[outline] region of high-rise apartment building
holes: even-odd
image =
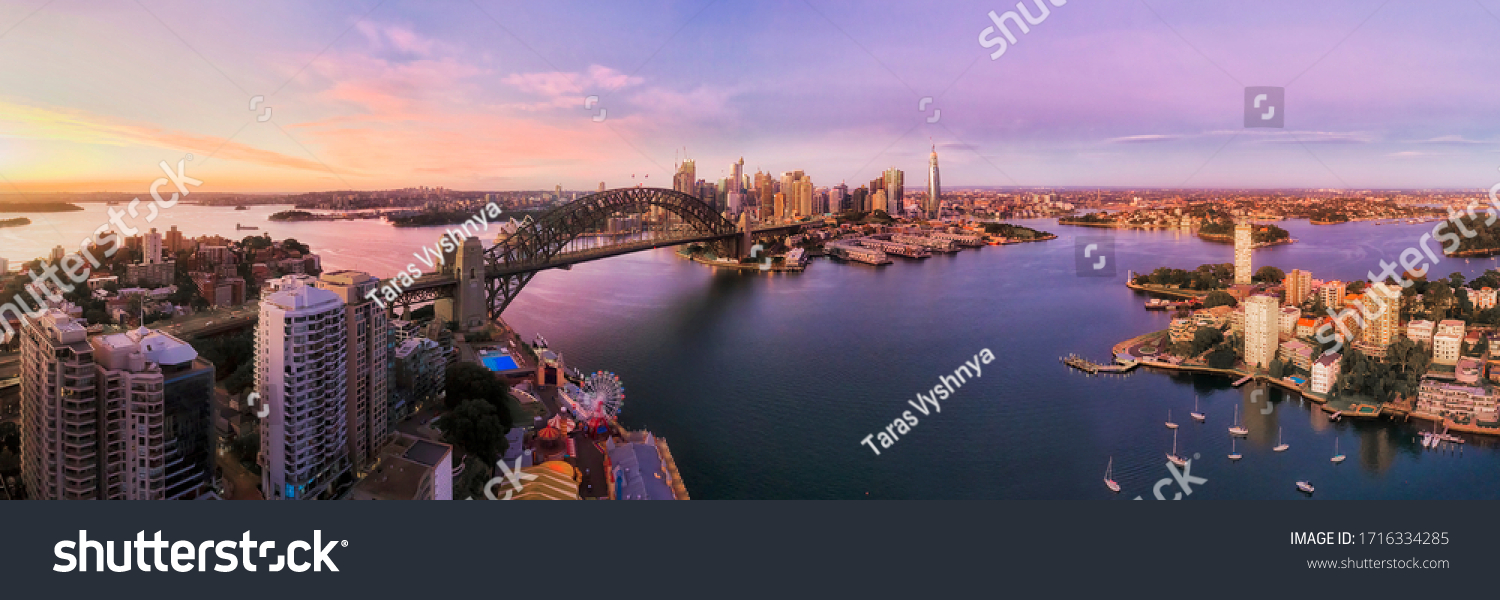
[[[143,236],[143,262],[146,264],[159,264],[163,262],[163,237],[155,228],[151,228],[150,231]]]
[[[871,205],[874,210],[878,210],[885,211],[889,214],[888,202],[885,190],[881,189],[874,192],[871,198]]]
[[[941,199],[941,190],[938,157],[934,146],[930,155],[928,181],[928,205],[925,212],[928,219],[936,219],[940,217]]]
[[[86,322],[54,309],[26,323],[22,333],[22,478],[32,499],[192,499],[206,493],[213,486],[214,433],[212,411],[213,367],[199,358],[191,346],[167,334],[146,329],[88,338]]]
[[[1318,297],[1325,307],[1337,311],[1343,306],[1343,299],[1346,293],[1347,286],[1345,282],[1335,280],[1326,282],[1318,288]]]
[[[379,287],[380,281],[366,273],[355,271],[339,271],[322,275],[316,287],[335,293],[344,306],[347,356],[347,402],[346,407],[347,435],[351,464],[357,472],[362,472],[373,462],[389,436],[388,409],[388,368],[393,341],[388,338],[388,314],[367,296]]]
[[[1253,276],[1251,259],[1252,245],[1252,226],[1247,222],[1242,222],[1235,225],[1234,242],[1234,282],[1238,285],[1245,285],[1250,284]]]
[[[1399,321],[1401,290],[1400,286],[1386,283],[1375,283],[1367,286],[1365,293],[1360,299],[1365,327],[1360,331],[1360,341],[1376,349],[1383,356],[1383,350],[1394,342],[1396,335],[1400,332]]]
[[[174,257],[178,251],[185,250],[186,244],[186,240],[182,233],[178,230],[176,226],[172,226],[165,235],[165,245],[168,252]]]
[[[266,499],[312,499],[331,492],[333,483],[349,469],[347,402],[348,394],[347,309],[336,293],[292,281],[262,301],[256,332],[256,391],[270,412],[260,421],[262,489]]]
[[[1298,308],[1308,299],[1311,292],[1311,272],[1295,269],[1285,276],[1283,284],[1287,304]]]
[[[1245,301],[1246,313],[1244,361],[1251,368],[1268,368],[1275,357],[1278,345],[1279,315],[1279,303],[1274,295],[1258,294],[1250,297]]]

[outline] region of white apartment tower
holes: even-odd
[[[340,271],[323,274],[316,287],[335,293],[345,306],[348,361],[347,366],[347,394],[346,413],[349,453],[352,465],[357,472],[362,472],[376,460],[389,435],[387,412],[389,404],[388,384],[389,344],[387,337],[389,322],[388,314],[367,296],[379,287],[380,281],[366,273],[355,271]]]
[[[123,419],[123,402],[118,400],[106,403],[99,398],[92,347],[87,340],[86,324],[58,310],[49,310],[37,318],[23,321],[21,336],[21,392],[22,478],[30,498],[57,500],[123,499],[126,485],[123,469],[125,454],[123,432],[110,432],[107,422]]]
[[[142,250],[144,255],[143,264],[161,264],[163,261],[163,236],[155,228],[151,228],[149,232],[143,235]]]
[[[308,286],[294,280],[262,301],[256,333],[256,391],[269,414],[260,420],[261,442],[262,491],[267,499],[315,499],[329,491],[333,482],[349,469],[347,432],[348,360],[345,306],[336,293]]]
[[[1234,236],[1234,283],[1238,285],[1251,284],[1253,274],[1251,256],[1253,242],[1252,227],[1248,222],[1242,222],[1235,225]]]
[[[1274,295],[1258,294],[1248,298],[1245,303],[1246,310],[1245,343],[1244,358],[1247,365],[1251,367],[1268,368],[1275,357],[1278,344],[1278,330],[1279,302]]]

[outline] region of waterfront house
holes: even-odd
[[[1341,353],[1329,353],[1321,356],[1313,361],[1311,372],[1311,392],[1327,395],[1336,383],[1341,367]]]

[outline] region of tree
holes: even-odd
[[[1448,280],[1451,289],[1456,290],[1464,287],[1465,282],[1465,278],[1460,272],[1454,272],[1449,275]]]
[[[1221,331],[1214,327],[1202,326],[1195,331],[1193,339],[1189,348],[1189,352],[1188,356],[1196,356],[1215,346],[1223,341],[1223,336]]]
[[[487,464],[493,464],[507,450],[508,442],[505,436],[510,427],[503,422],[501,414],[508,418],[508,412],[498,409],[492,404],[484,400],[473,399],[464,401],[452,411],[441,418],[439,425],[445,441],[460,446],[478,457]]]
[[[1219,306],[1235,306],[1237,303],[1233,296],[1226,292],[1221,290],[1216,290],[1211,292],[1204,298],[1203,303],[1204,308],[1211,308]]]
[[[500,411],[505,425],[507,429],[513,425],[508,407],[509,388],[490,371],[476,364],[460,362],[448,367],[446,374],[446,403],[449,408],[456,408],[463,402],[469,400],[484,400]]]
[[[1238,357],[1234,350],[1226,344],[1221,344],[1210,353],[1207,357],[1208,365],[1213,368],[1220,369],[1225,369],[1232,368],[1237,361]]]
[[[288,238],[282,241],[282,248],[285,250],[299,252],[305,255],[306,254],[310,253],[310,247],[293,238]]]
[[[1271,283],[1272,282],[1282,282],[1285,278],[1285,273],[1280,269],[1273,266],[1262,266],[1255,274],[1252,279],[1256,281]]]
[[[1270,377],[1279,379],[1285,376],[1285,364],[1278,358],[1271,361],[1269,368],[1269,373]]]
[[[453,481],[452,498],[457,499],[487,499],[484,493],[484,485],[491,479],[493,471],[492,467],[472,454],[464,460],[464,470],[461,476]],[[492,494],[499,490],[494,490]]]

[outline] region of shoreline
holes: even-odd
[[[1475,435],[1500,436],[1500,428],[1487,428],[1456,423],[1445,417],[1399,408],[1390,403],[1382,403],[1374,414],[1346,410],[1332,406],[1333,399],[1296,386],[1285,380],[1246,372],[1236,368],[1220,369],[1198,364],[1175,364],[1129,354],[1140,366],[1180,372],[1228,377],[1233,382],[1249,375],[1252,383],[1267,383],[1286,391],[1295,393],[1317,405],[1324,413],[1337,415],[1341,419],[1346,417],[1372,419],[1387,418],[1394,424],[1398,416],[1407,420],[1416,419],[1441,423],[1448,430]],[[1129,349],[1150,338],[1167,336],[1167,330],[1158,330],[1145,333],[1117,343],[1111,347],[1113,357],[1118,357],[1127,354]],[[1354,405],[1366,405],[1362,401]]]

